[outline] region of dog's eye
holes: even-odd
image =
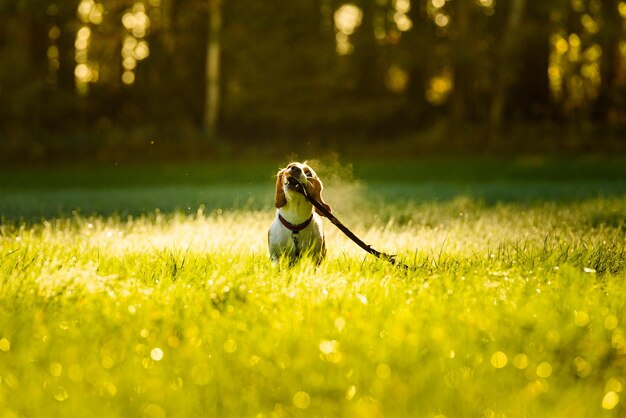
[[[306,169],[305,167],[304,172],[307,177],[311,177],[312,175],[311,170],[307,168]]]

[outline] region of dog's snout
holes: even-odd
[[[293,175],[300,175],[302,174],[302,170],[299,166],[295,166],[295,165],[290,168],[290,173]]]

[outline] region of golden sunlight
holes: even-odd
[[[353,47],[349,40],[349,36],[353,34],[356,29],[360,26],[363,16],[362,10],[357,6],[351,3],[345,3],[334,14],[334,20],[336,32],[336,50],[339,55],[347,55],[353,52]]]
[[[411,4],[409,0],[395,0],[394,5],[395,8],[397,12],[405,14],[409,12],[411,8]]]
[[[588,100],[596,98],[601,88],[602,80],[601,63],[603,52],[602,47],[598,44],[589,42],[586,37],[582,37],[575,33],[568,34],[562,30],[552,34],[550,38],[551,49],[549,66],[547,71],[551,95],[558,100],[562,100],[566,111],[572,111],[584,105]],[[596,32],[596,22],[588,15],[583,15],[581,22],[585,28],[586,32],[592,34]]]
[[[89,48],[92,42],[92,31],[90,25],[98,25],[102,23],[106,12],[103,3],[97,3],[93,0],[81,0],[76,9],[76,13],[82,24],[77,32],[74,44],[75,50],[75,58],[76,66],[74,70],[75,85],[79,94],[87,94],[89,83],[97,82],[99,76],[98,67],[96,64],[89,61]],[[49,66],[49,73],[48,80],[51,82],[56,82],[56,72],[59,60],[58,55],[55,58],[55,49],[56,45],[52,45],[48,50]],[[61,32],[59,27],[53,26],[48,33],[49,39],[54,42],[60,37]]]
[[[46,77],[46,81],[50,84],[55,84],[58,80],[58,72],[60,68],[60,53],[58,45],[58,41],[61,35],[61,31],[58,25],[53,25],[48,32],[48,38],[49,42],[47,50],[48,66],[48,73]]]
[[[436,9],[442,8],[445,4],[446,1],[444,0],[431,0],[432,7],[433,7]]]
[[[435,105],[440,105],[444,103],[447,99],[453,88],[453,81],[451,71],[447,69],[440,74],[434,77],[430,81],[429,86],[426,92],[426,99],[431,103]]]
[[[497,369],[500,369],[505,367],[508,363],[508,358],[504,352],[500,351],[498,351],[493,354],[490,361],[493,367]]]
[[[586,31],[591,34],[595,34],[599,32],[600,28],[599,24],[593,19],[593,17],[588,14],[584,14],[581,18],[581,22]]]
[[[615,408],[619,403],[619,396],[616,392],[612,391],[609,391],[604,397],[602,401],[602,408],[607,410],[611,410]]]
[[[150,26],[150,19],[145,11],[145,6],[143,3],[139,2],[134,4],[132,10],[126,12],[122,18],[122,23],[127,30],[131,31],[136,38],[141,38],[145,37]]]
[[[396,12],[394,15],[394,21],[398,29],[399,30],[403,32],[409,31],[413,26],[413,24],[409,17],[404,13],[400,12]]]
[[[619,3],[618,8],[619,12],[624,19],[626,19],[626,2],[624,1],[623,1]]]
[[[125,71],[124,71],[122,75],[122,82],[127,85],[132,85],[135,81],[135,75],[133,71],[129,70]]]
[[[335,25],[338,30],[348,35],[353,34],[355,30],[361,23],[363,15],[362,10],[354,4],[349,3],[341,6],[335,13],[334,17],[335,21]]]
[[[88,90],[88,85],[93,79],[93,75],[88,60],[88,50],[91,39],[91,29],[86,24],[80,27],[77,33],[74,45],[75,47],[75,58],[76,66],[74,72],[76,89],[81,94],[86,94]]]
[[[393,65],[389,69],[386,76],[385,81],[387,88],[391,91],[395,93],[400,93],[404,91],[407,87],[409,80],[409,76],[407,72],[403,69],[397,66]]]
[[[136,77],[134,73],[138,62],[144,60],[149,57],[150,53],[149,42],[144,39],[147,35],[151,24],[150,18],[146,12],[145,4],[142,2],[136,2],[131,9],[125,12],[121,20],[123,25],[129,33],[125,36],[123,40],[121,53],[122,57],[122,64],[124,71],[122,74],[122,82],[127,85],[132,85],[135,81]],[[161,3],[152,1],[150,3],[153,7],[157,7]],[[155,5],[154,3],[160,3]]]
[[[91,23],[97,25],[102,23],[104,14],[105,14],[105,9],[103,4],[97,3],[93,0],[82,0],[79,5],[77,9],[77,14],[83,23]]]
[[[436,25],[441,28],[444,28],[449,24],[450,18],[449,16],[443,13],[437,13],[435,16],[434,20]]]

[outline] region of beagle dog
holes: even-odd
[[[300,182],[314,198],[330,211],[330,206],[325,203],[321,195],[323,188],[323,184],[313,169],[306,163],[293,162],[277,172],[275,198],[276,216],[268,231],[268,243],[271,260],[276,263],[282,257],[287,257],[290,262],[295,262],[304,255],[308,255],[318,264],[323,260],[326,251],[322,220],[317,210],[301,193],[296,190],[297,183],[294,179]]]

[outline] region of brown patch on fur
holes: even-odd
[[[276,184],[275,199],[275,208],[281,208],[287,204],[287,200],[285,194],[283,186],[284,180],[284,174],[287,169],[280,169],[277,174]]]
[[[323,190],[323,184],[319,178],[315,177],[313,178],[309,178],[308,181],[311,187],[310,193],[312,194],[315,199],[319,202],[331,213],[332,209],[323,199],[321,194]],[[315,210],[319,215],[324,216],[316,207]]]

